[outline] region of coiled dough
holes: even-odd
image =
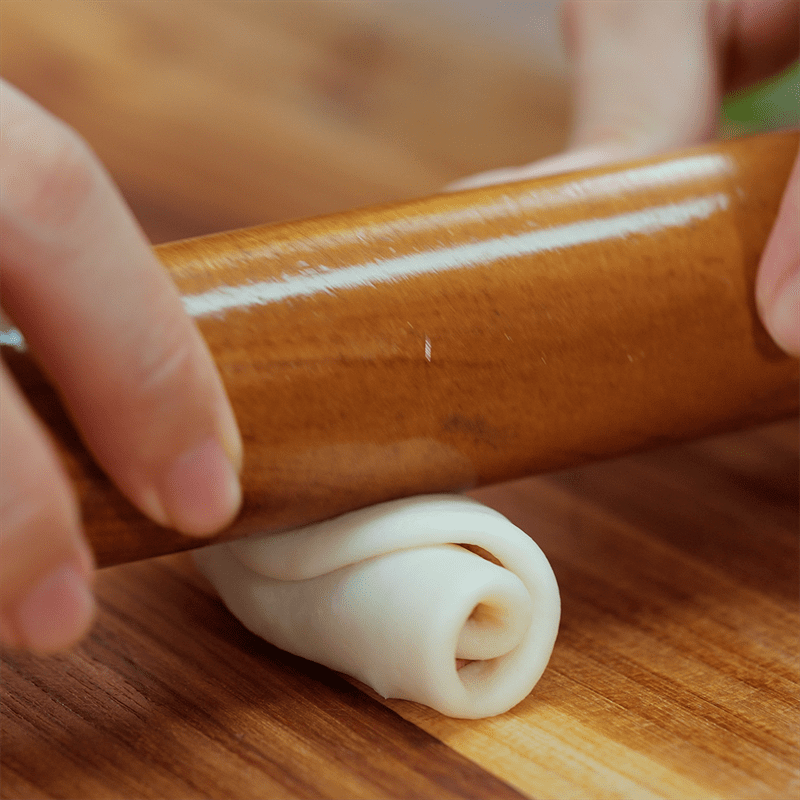
[[[359,679],[383,696],[421,702],[449,716],[468,718],[492,716],[510,709],[529,694],[547,665],[556,637],[561,612],[557,583],[547,559],[530,537],[495,511],[463,496],[429,495],[380,504],[300,529],[215,545],[195,552],[196,564],[211,581],[230,610],[251,631],[283,649]]]

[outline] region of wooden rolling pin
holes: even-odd
[[[778,350],[758,320],[754,300],[754,274],[799,145],[797,133],[780,133],[714,145],[618,166],[188,240],[157,247],[212,349],[234,406],[245,442],[244,506],[224,538],[298,526],[399,496],[464,489],[791,415],[798,409],[798,362]],[[152,524],[121,496],[94,463],[28,355],[5,346],[4,353],[24,390],[54,434],[79,492],[85,526],[100,565],[129,561],[206,544]]]

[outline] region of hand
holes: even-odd
[[[564,30],[575,73],[575,124],[567,152],[520,168],[497,170],[461,180],[449,188],[464,188],[570,171],[628,158],[632,159],[709,140],[715,135],[722,93],[767,77],[789,64],[799,54],[800,2],[793,0],[574,0],[563,5]],[[766,329],[785,351],[800,355],[800,159],[795,163],[774,228],[761,259],[756,285],[756,302]]]
[[[243,448],[230,404],[205,343],[182,308],[180,298],[108,175],[78,135],[14,88],[3,82],[0,86],[2,146],[0,153],[0,286],[4,311],[24,334],[28,346],[58,390],[90,450],[120,489],[141,511],[160,524],[194,535],[210,534],[232,520],[242,499],[238,477]],[[34,415],[4,364],[0,368],[0,642],[46,654],[69,646],[85,633],[93,618],[94,603],[90,588],[93,559],[82,534],[77,501],[46,430]]]

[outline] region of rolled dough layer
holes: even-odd
[[[527,535],[494,510],[462,496],[430,495],[385,503],[282,534],[271,534],[208,547],[195,553],[196,564],[216,588],[226,605],[248,629],[283,649],[355,677],[384,696],[421,702],[449,716],[476,719],[505,712],[527,696],[545,669],[556,638],[560,615],[560,599],[555,577],[543,553]]]

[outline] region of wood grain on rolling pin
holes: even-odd
[[[798,409],[798,361],[781,353],[759,323],[754,302],[754,275],[798,146],[798,134],[780,133],[704,147],[625,165],[188,240],[157,247],[215,355],[239,419],[246,446],[243,510],[225,537],[300,525],[394,497],[434,491],[455,491],[785,416]],[[85,524],[101,566],[197,546],[198,541],[153,526],[120,496],[94,465],[25,353],[8,356],[21,383],[56,435],[81,496]]]

